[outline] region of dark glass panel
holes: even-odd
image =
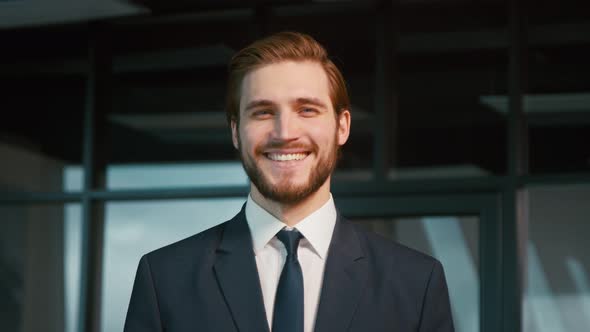
[[[565,31],[564,38],[560,40],[551,40],[539,35],[540,39],[531,47],[529,55],[529,83],[528,92],[524,97],[524,109],[529,126],[529,148],[530,152],[529,161],[531,174],[570,172],[590,172],[590,152],[585,148],[586,142],[590,142],[590,92],[588,81],[590,74],[590,64],[587,60],[590,56],[590,37],[583,41],[570,42],[565,38],[569,34]],[[569,31],[573,33],[576,28],[572,26]]]
[[[82,157],[82,127],[84,111],[85,79],[79,76],[41,76],[28,74],[20,77],[2,78],[4,82],[3,95],[0,104],[5,120],[0,122],[0,191],[59,191],[82,190],[82,173],[79,171],[66,175],[69,169],[79,167]]]
[[[242,180],[236,152],[232,145],[229,127],[226,121],[224,110],[226,82],[226,65],[233,54],[246,40],[250,40],[255,29],[248,11],[230,11],[207,15],[197,14],[172,18],[152,18],[124,21],[112,27],[113,72],[111,77],[112,105],[111,110],[101,115],[105,124],[101,135],[104,139],[101,151],[107,166],[105,186],[110,189],[197,186],[207,185],[203,179],[219,178],[215,185],[223,182],[227,185],[246,185],[247,181]],[[225,181],[222,174],[203,173],[201,167],[205,164],[219,167],[221,171],[229,169],[241,179]],[[129,174],[134,178],[124,179],[121,174]]]
[[[500,99],[507,100],[508,36],[504,33],[507,26],[506,4],[502,1],[484,1],[476,5],[469,2],[409,3],[400,5],[399,70],[399,112],[395,134],[395,145],[391,161],[392,165],[391,176],[396,179],[433,177],[484,176],[504,174],[506,166],[506,109],[499,108],[494,101]]]

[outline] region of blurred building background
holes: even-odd
[[[233,53],[260,36],[286,29],[309,33],[324,44],[348,81],[352,102],[352,134],[334,179],[333,194],[341,213],[374,231],[439,258],[445,266],[457,332],[565,332],[590,331],[590,9],[586,0],[394,0],[390,1],[316,0],[82,0],[76,1],[0,0],[0,331],[108,332],[121,331],[135,272],[140,255],[225,221],[239,210],[248,192],[248,182],[233,149],[223,110],[227,63]]]

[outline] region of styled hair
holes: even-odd
[[[350,103],[345,81],[340,71],[330,59],[324,47],[310,36],[302,33],[286,31],[277,33],[256,41],[236,53],[231,60],[228,67],[229,74],[226,101],[226,113],[228,124],[232,121],[239,123],[239,112],[242,82],[245,76],[251,71],[266,65],[278,63],[284,61],[312,61],[320,64],[325,71],[329,84],[329,92],[331,101],[337,117],[343,110],[350,109]]]

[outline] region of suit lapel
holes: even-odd
[[[214,268],[219,285],[227,303],[236,325],[239,331],[250,331],[254,332],[269,331],[258,273],[256,265],[250,232],[246,222],[244,209],[234,218],[228,222],[224,230],[218,250]]]
[[[315,332],[340,331],[346,331],[351,321],[361,296],[365,288],[368,265],[367,261],[364,257],[360,242],[352,225],[348,222],[339,217],[335,227],[328,255],[324,274],[324,278],[315,327]]]

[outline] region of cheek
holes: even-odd
[[[261,137],[256,131],[251,128],[243,128],[240,132],[240,141],[242,149],[249,151],[253,150],[257,147],[256,146],[260,144]]]
[[[333,144],[337,141],[338,133],[335,126],[312,126],[313,130],[310,132],[312,136],[315,141],[320,147],[320,148],[324,148],[328,146],[328,144]]]

